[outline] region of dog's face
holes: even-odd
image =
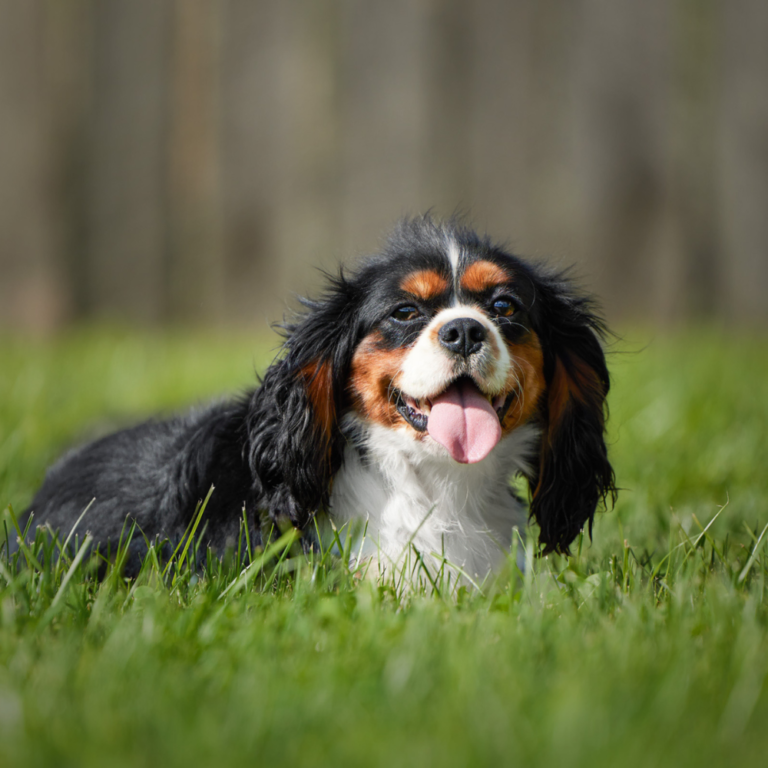
[[[598,501],[614,492],[614,481],[604,442],[604,402],[610,384],[599,337],[603,328],[588,299],[577,294],[566,277],[550,273],[515,257],[463,227],[421,219],[402,223],[383,253],[364,262],[352,276],[337,278],[321,301],[308,303],[310,310],[288,333],[288,354],[274,382],[295,422],[284,462],[302,462],[299,489],[313,505],[310,492],[318,483],[327,487],[341,464],[346,439],[340,426],[345,414],[352,414],[358,424],[385,428],[418,449],[461,465],[483,462],[501,442],[524,424],[536,423],[541,439],[530,460],[531,513],[541,525],[541,540],[548,549],[563,551],[593,515]],[[297,411],[291,397],[305,398],[306,411]]]
[[[349,386],[354,410],[366,420],[406,433],[411,439],[424,444],[425,449],[444,454],[461,463],[482,462],[500,441],[533,416],[545,387],[542,344],[531,324],[530,310],[535,301],[535,287],[529,275],[509,256],[463,247],[453,240],[430,252],[394,254],[369,276],[371,300],[379,316],[359,343],[353,356]]]

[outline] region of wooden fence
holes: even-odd
[[[762,0],[204,0],[0,0],[0,326],[47,329],[75,319],[104,317],[148,323],[171,321],[260,323],[278,317],[291,294],[312,289],[322,268],[374,248],[396,217],[429,209],[444,214],[464,210],[473,222],[524,254],[577,265],[586,283],[600,293],[610,318],[654,321],[707,318],[764,324],[768,316],[768,3]]]

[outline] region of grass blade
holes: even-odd
[[[219,595],[219,599],[223,599],[228,595],[237,593],[255,579],[261,572],[268,562],[275,558],[278,553],[283,553],[288,550],[293,543],[299,538],[299,533],[294,529],[290,529],[277,540],[268,546],[258,558],[243,570],[239,576]]]
[[[766,532],[768,531],[768,524],[766,524],[753,548],[750,556],[746,564],[738,577],[738,583],[743,583],[746,579],[757,558],[762,543],[765,539]]]

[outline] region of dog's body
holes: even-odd
[[[28,509],[35,514],[34,521],[66,534],[84,510],[88,509],[80,530],[83,535],[86,530],[99,542],[114,549],[121,537],[126,538],[134,520],[138,529],[133,541],[135,551],[143,549],[143,540],[167,539],[176,543],[185,532],[198,504],[205,498],[212,483],[216,487],[205,509],[207,543],[220,552],[240,535],[241,509],[255,510],[251,475],[244,454],[246,443],[243,426],[248,410],[248,400],[233,402],[218,404],[164,421],[152,420],[107,436],[68,453],[49,470],[44,483]],[[250,528],[249,533],[258,542],[258,529]],[[252,527],[255,521],[251,514],[249,521]]]
[[[107,437],[70,453],[52,468],[30,507],[36,521],[66,533],[93,498],[84,525],[99,543],[117,543],[127,519],[134,519],[146,538],[178,539],[185,532],[200,500],[215,486],[205,512],[207,544],[220,551],[238,538],[244,510],[252,541],[259,541],[263,522],[289,523],[306,531],[317,512],[326,511],[338,526],[358,521],[367,525],[367,538],[387,560],[396,561],[412,542],[421,553],[439,552],[471,575],[485,575],[509,546],[514,528],[523,529],[527,511],[508,486],[513,474],[527,477],[532,491],[531,514],[541,526],[540,540],[548,550],[564,551],[585,524],[591,523],[598,501],[615,490],[604,442],[604,402],[609,383],[599,336],[603,328],[588,300],[574,295],[567,280],[526,264],[459,225],[420,219],[402,223],[382,254],[365,260],[353,275],[332,280],[327,293],[286,329],[285,355],[273,363],[256,389],[241,399],[165,421],[152,421]]]

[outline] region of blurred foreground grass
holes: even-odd
[[[88,564],[52,558],[50,541],[21,556],[0,559],[0,765],[203,765],[233,763],[416,765],[705,765],[763,764],[768,746],[768,601],[766,597],[768,498],[768,339],[701,331],[649,337],[630,333],[612,354],[611,451],[622,492],[615,510],[597,516],[593,544],[585,540],[578,557],[541,559],[521,575],[512,564],[480,593],[420,594],[364,579],[327,555],[308,561],[285,547],[244,572],[245,561],[210,562],[199,574],[180,556],[170,563],[150,562],[137,582],[125,583],[114,570],[100,585],[88,577]],[[93,436],[151,412],[167,410],[252,384],[254,368],[263,369],[278,341],[188,334],[144,335],[82,330],[49,342],[0,340],[0,507],[24,508],[49,462],[74,441]]]

